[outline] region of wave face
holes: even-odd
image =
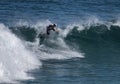
[[[103,54],[105,51],[108,56],[108,53],[106,52],[110,52],[111,55],[116,53],[119,54],[118,52],[119,48],[120,36],[119,32],[120,32],[119,20],[114,22],[110,21],[111,22],[100,21],[97,19],[95,18],[90,21],[87,20],[86,22],[75,23],[68,25],[65,27],[63,27],[59,28],[60,32],[61,33],[57,34],[53,32],[51,32],[51,35],[43,42],[42,46],[39,45],[41,39],[37,36],[40,34],[46,33],[45,32],[47,24],[48,25],[52,23],[49,21],[37,22],[39,23],[29,25],[25,25],[22,23],[23,25],[19,25],[14,27],[10,27],[10,28],[12,31],[14,33],[21,39],[26,42],[27,46],[33,51],[38,53],[36,54],[39,58],[43,60],[46,59],[64,59],[74,57],[83,57],[89,53],[92,53],[97,50],[98,52],[99,50],[99,55],[103,55]],[[69,54],[70,51],[73,54]],[[102,51],[103,49],[104,51]]]
[[[78,43],[78,45],[82,45],[80,44],[79,43],[80,41],[93,42],[99,43],[106,42],[112,43],[113,42],[119,43],[120,41],[120,36],[119,31],[120,33],[119,21],[115,23],[111,22],[109,22],[91,21],[91,23],[85,22],[86,24],[81,23],[71,24],[66,26],[66,27],[58,29],[60,30],[60,33],[58,34],[53,33],[55,32],[50,33],[53,34],[48,37],[51,39],[53,40],[51,41],[57,41],[57,37],[58,37],[64,41],[64,42],[68,41],[67,42],[72,44],[74,43],[76,44]],[[38,38],[39,40],[41,39],[37,36],[40,34],[41,34],[45,33],[46,29],[46,26],[52,23],[50,21],[46,21],[44,22],[38,22],[37,24],[33,25],[21,25],[13,27],[10,27],[10,28],[12,31],[14,33],[20,38],[23,40],[30,42],[35,42]],[[48,40],[45,42],[49,41],[50,43],[50,40]],[[46,44],[47,46],[47,43]]]
[[[74,40],[73,41],[73,42],[78,43],[80,42],[78,41],[81,41],[94,42],[99,43],[106,42],[113,43],[111,42],[118,43],[120,42],[120,32],[119,34],[120,30],[120,27],[115,25],[111,25],[108,27],[107,25],[103,24],[99,24],[97,25],[93,25],[89,27],[84,27],[84,29],[80,31],[79,30],[79,26],[74,26],[73,28],[68,34],[66,38],[68,41]]]
[[[83,57],[82,53],[78,52],[75,50],[71,48],[65,43],[64,39],[60,34],[62,33],[58,34],[57,34],[53,32],[51,32],[51,34],[47,39],[46,37],[42,45],[40,45],[41,37],[40,39],[39,34],[44,34],[46,30],[46,26],[52,23],[49,21],[45,21],[43,22],[38,22],[37,24],[31,25],[27,26],[29,25],[24,25],[24,23],[21,23],[21,25],[14,27],[10,27],[10,28],[12,31],[14,33],[21,39],[25,41],[25,43],[29,49],[33,51],[33,52],[37,52],[36,54],[39,58],[43,60],[46,59],[66,59],[74,57]],[[59,29],[62,31],[64,30]],[[71,54],[69,53],[70,51],[71,53]]]
[[[82,38],[87,40],[100,41],[114,41],[118,42],[120,41],[120,37],[118,36],[120,36],[119,31],[120,33],[120,27],[115,25],[111,25],[110,27],[107,27],[107,25],[101,24],[97,25],[96,25],[88,27],[84,27],[84,29],[79,31],[79,27],[81,26],[72,26],[72,29],[61,30],[64,32],[67,30],[68,30],[69,34],[68,32],[66,37],[65,35],[65,39],[66,39],[70,40],[71,39],[69,38],[74,39],[78,41],[83,39]],[[38,34],[37,35],[37,30],[31,27],[23,26],[19,27],[14,27],[12,30],[17,36],[27,41],[34,42],[36,38],[36,37]],[[62,34],[64,35],[64,33]]]
[[[51,32],[51,35],[44,41],[43,46],[47,48],[44,49],[49,49],[50,47],[50,52],[52,49],[56,52],[55,48],[56,49],[57,48],[59,52],[59,49],[66,49],[70,50],[72,49],[76,51],[81,51],[81,49],[78,49],[83,46],[83,50],[85,46],[86,49],[88,45],[92,45],[93,46],[95,44],[100,46],[105,45],[102,47],[108,46],[108,45],[112,47],[112,44],[117,45],[115,46],[119,45],[120,40],[120,36],[119,31],[120,33],[119,21],[113,22],[105,22],[94,19],[95,20],[89,21],[78,23],[70,24],[63,28],[59,28],[60,32],[59,34],[55,34],[54,32]],[[43,22],[39,22],[35,24],[30,25],[22,23],[21,24],[14,27],[10,27],[11,31],[17,35],[20,39],[27,42],[27,44],[33,45],[37,45],[37,47],[43,49],[43,47],[39,47],[40,41],[39,34],[41,34],[45,33],[47,24],[48,25],[52,23],[49,21],[45,21]],[[76,48],[77,45],[79,48]],[[37,48],[36,50],[38,50]]]

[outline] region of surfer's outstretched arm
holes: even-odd
[[[58,33],[59,32],[58,28],[54,28],[53,32],[54,31]]]

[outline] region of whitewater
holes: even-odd
[[[40,60],[55,59],[68,59],[76,57],[83,58],[83,53],[78,52],[68,47],[68,46],[64,41],[63,36],[61,36],[61,33],[58,37],[54,37],[55,36],[53,33],[53,36],[51,35],[53,37],[49,37],[48,42],[49,40],[48,44],[39,45],[39,40],[41,40],[37,37],[38,35],[37,33],[39,33],[43,31],[44,31],[46,25],[44,24],[46,23],[50,24],[49,21],[45,22],[40,22],[36,24],[31,26],[32,29],[33,27],[36,31],[37,32],[36,34],[35,41],[33,42],[23,40],[19,34],[19,36],[13,33],[10,28],[1,23],[0,26],[0,54],[1,52],[0,59],[0,81],[1,83],[6,82],[14,83],[15,82],[19,82],[16,80],[23,80],[34,79],[34,77],[30,76],[27,72],[34,69],[41,67],[42,64]],[[20,24],[20,22],[19,21],[17,25],[20,27],[22,27],[24,22]],[[53,47],[49,46],[51,45],[55,46]],[[15,29],[14,27],[13,31]],[[24,26],[26,25],[25,23]],[[69,53],[70,52],[72,53]]]
[[[12,33],[10,31],[4,24],[0,24],[0,82],[15,82],[12,80],[16,80],[21,79],[19,80],[25,79],[29,79],[33,77],[28,76],[26,72],[29,70],[36,68],[40,65],[41,65],[41,62],[37,59],[35,55],[26,49],[22,41],[18,38]]]

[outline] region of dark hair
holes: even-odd
[[[56,24],[54,24],[52,25],[56,27]]]

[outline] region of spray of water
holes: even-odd
[[[9,30],[5,25],[1,24],[0,25],[0,82],[13,82],[15,80],[28,79],[33,78],[27,75],[29,74],[25,73],[29,70],[34,69],[38,67],[38,65],[41,65],[40,61],[37,59],[35,55],[26,49],[21,40],[17,38],[14,34],[9,31]]]

